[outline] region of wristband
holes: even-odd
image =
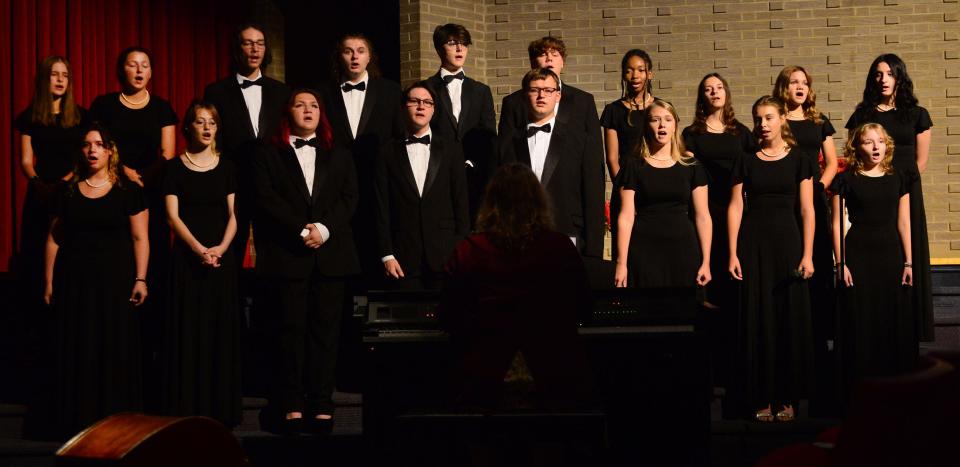
[[[147,282],[145,278],[144,278],[135,278],[135,282],[143,282],[145,285]]]

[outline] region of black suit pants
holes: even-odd
[[[333,278],[314,273],[309,278],[278,281],[274,289],[276,302],[279,306],[275,331],[277,358],[273,365],[275,372],[275,400],[272,404],[283,413],[298,411],[307,412],[307,416],[318,413],[332,415],[334,407],[332,400],[335,380],[335,371],[345,287],[343,278]]]

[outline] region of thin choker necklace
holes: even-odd
[[[215,158],[205,165],[201,165],[196,162],[191,156],[190,152],[185,151],[184,154],[189,162],[196,167],[201,169],[209,167],[215,162],[216,162],[216,158]]]
[[[108,184],[110,180],[108,176],[103,182],[97,185],[95,185],[90,182],[89,178],[84,179],[84,183],[88,185],[90,187],[96,189],[96,188],[100,188]]]
[[[120,93],[120,98],[125,102],[133,106],[139,106],[145,104],[149,100],[150,96],[148,90],[144,89],[146,96],[142,101],[136,102],[129,100],[123,92]]]
[[[781,156],[785,153],[788,147],[787,145],[784,145],[781,151],[783,152],[776,154],[768,154],[761,146],[760,151],[764,156],[771,158],[773,158]]]

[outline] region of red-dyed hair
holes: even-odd
[[[332,148],[333,142],[332,128],[326,116],[325,107],[323,100],[319,92],[313,89],[307,88],[299,88],[294,90],[291,94],[286,107],[286,111],[282,118],[277,132],[274,136],[273,143],[279,146],[284,146],[289,144],[289,138],[291,134],[290,111],[298,95],[305,93],[312,95],[317,101],[319,105],[319,122],[316,132],[316,136],[319,141],[323,149],[328,150]]]

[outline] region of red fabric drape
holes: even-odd
[[[36,63],[51,54],[65,55],[71,62],[74,89],[78,103],[86,108],[98,94],[119,90],[114,68],[118,53],[130,45],[141,45],[152,52],[153,77],[150,86],[151,93],[169,100],[180,118],[191,100],[202,95],[204,86],[229,74],[229,49],[233,27],[239,21],[237,2],[222,0],[0,0],[0,31],[5,31],[4,45],[0,47],[0,135],[0,271],[8,271],[17,248],[20,214],[26,183],[19,167],[19,135],[11,128],[14,117],[30,104]],[[184,144],[178,130],[179,147]]]

